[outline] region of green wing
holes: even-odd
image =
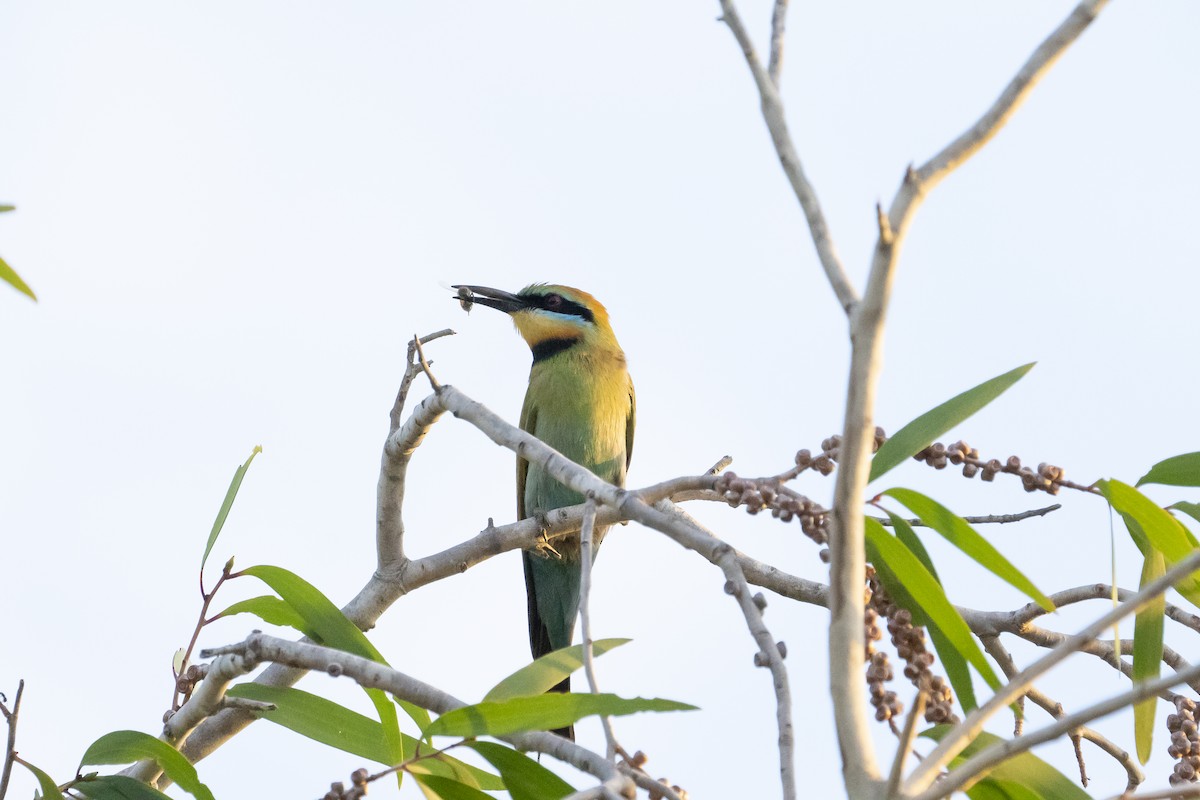
[[[630,379],[629,386],[629,399],[630,403],[626,426],[626,469],[630,465],[633,447],[636,422],[636,399],[634,387]]]
[[[518,520],[526,519],[525,498],[525,491],[528,469],[528,462],[518,454],[516,461],[517,516]],[[523,430],[536,436],[537,409],[531,398],[530,393],[527,392],[522,409],[519,426]]]

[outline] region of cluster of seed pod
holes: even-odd
[[[192,664],[183,672],[176,677],[176,692],[183,697],[185,703],[196,686],[207,674],[208,665]],[[164,722],[173,714],[175,710],[169,710],[164,716]]]
[[[864,615],[864,634],[867,665],[866,676],[871,701],[877,721],[887,721],[894,727],[892,719],[903,713],[904,707],[895,692],[887,689],[885,684],[893,679],[894,673],[886,652],[875,649],[875,643],[884,638],[879,623],[880,616],[891,603],[877,577],[874,568],[868,564],[866,568],[867,580]]]
[[[773,517],[789,522],[794,518],[798,519],[803,532],[819,545],[827,542],[828,510],[807,498],[782,487],[773,479],[759,480],[742,478],[730,471],[722,474],[717,478],[714,488],[732,507],[745,506],[748,513],[752,515],[769,508]]]
[[[868,590],[870,594],[865,615],[869,663],[867,677],[878,720],[890,720],[902,711],[892,692],[883,691],[880,679],[889,680],[893,670],[880,653],[873,653],[871,643],[883,637],[878,628],[878,617],[882,616],[887,620],[886,626],[898,656],[906,662],[903,673],[926,698],[925,721],[935,724],[945,723],[956,724],[959,720],[953,709],[954,699],[952,691],[946,679],[930,670],[935,658],[927,648],[924,628],[913,624],[911,613],[892,602],[872,568],[868,567]]]
[[[643,751],[639,750],[629,757],[622,756],[621,762],[645,774],[644,767],[649,758]],[[658,783],[669,788],[679,797],[683,800],[687,800],[689,794],[682,787],[670,784],[669,779],[665,778],[659,778]],[[648,788],[648,794],[649,800],[664,800],[665,795],[653,788]]]
[[[840,437],[831,437],[822,443],[823,451],[815,456],[807,449],[802,449],[795,454],[795,464],[800,470],[813,469],[826,477],[834,471],[837,448],[831,446],[836,438],[836,444],[840,444]]]
[[[834,469],[834,465],[838,460],[842,439],[841,435],[835,434],[822,441],[821,446],[822,452],[814,456],[808,449],[802,449],[795,454],[796,473],[808,469],[813,469],[823,475],[830,475]],[[876,426],[872,446],[872,452],[877,452],[887,438],[886,432],[880,427]]]
[[[367,788],[369,781],[369,774],[366,769],[360,768],[351,774],[350,779],[352,786],[348,789],[340,782],[331,783],[330,790],[320,800],[358,800],[367,794]]]
[[[1200,777],[1200,735],[1195,714],[1196,710],[1196,703],[1189,698],[1177,695],[1175,699],[1176,713],[1168,715],[1166,723],[1171,736],[1168,752],[1171,757],[1177,760],[1168,781],[1172,786],[1196,782]]]
[[[944,469],[948,464],[961,465],[964,477],[972,478],[978,473],[983,481],[993,481],[997,474],[1002,473],[1018,476],[1027,492],[1044,491],[1052,495],[1057,495],[1061,487],[1086,488],[1065,480],[1063,468],[1046,463],[1039,464],[1036,470],[1023,465],[1016,455],[1011,456],[1004,462],[994,459],[984,461],[980,456],[979,451],[961,440],[947,446],[938,441],[913,456],[913,458],[937,469]]]

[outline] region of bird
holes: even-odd
[[[475,303],[507,313],[530,349],[533,359],[519,427],[609,483],[623,488],[632,452],[636,415],[636,399],[625,356],[613,331],[605,307],[588,292],[562,285],[535,283],[513,293],[482,286],[456,285],[458,299],[466,311]],[[530,648],[534,659],[571,644],[580,602],[580,536],[577,532],[555,540],[551,546],[522,551],[526,589]],[[580,504],[585,498],[557,481],[541,467],[517,456],[516,485],[518,519],[540,518],[554,509]],[[593,559],[608,526],[595,526]],[[569,676],[550,691],[570,692]],[[573,726],[554,731],[574,741]]]

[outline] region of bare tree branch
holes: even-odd
[[[366,687],[378,688],[405,700],[440,714],[465,705],[462,701],[437,688],[380,663],[345,652],[309,643],[290,641],[256,632],[239,644],[204,650],[201,654],[207,658],[229,658],[231,666],[246,675],[264,661],[280,664],[304,671],[317,671],[336,676],[345,676]],[[612,762],[564,738],[548,732],[528,732],[499,737],[521,750],[545,753],[615,786],[620,786],[619,796],[633,798],[634,785]]]
[[[633,518],[628,512],[614,510],[617,494],[650,504],[679,493],[712,486],[713,476],[685,477],[657,484],[636,492],[616,489],[551,449],[532,436],[506,422],[449,386],[421,401],[408,420],[390,435],[385,445],[381,484],[387,475],[399,476],[390,486],[397,491],[391,534],[403,534],[399,513],[404,468],[431,425],[447,410],[469,421],[492,440],[537,463],[584,494],[594,489],[604,506],[597,509],[597,524],[608,524]],[[473,538],[434,555],[419,559],[393,558],[388,568],[379,570],[341,611],[355,624],[367,631],[391,605],[408,591],[461,572],[497,554],[535,545],[539,535],[539,521],[531,519],[500,527],[492,525]],[[255,716],[240,709],[222,709],[203,722],[185,741],[181,750],[190,761],[200,761],[255,720]],[[775,585],[793,599],[817,605],[827,605],[825,586],[795,576],[732,550],[747,579],[764,586]],[[580,529],[586,505],[581,505],[549,512],[543,521],[551,536]],[[270,686],[291,686],[304,672],[274,663],[255,680]],[[718,563],[715,554],[702,552],[711,563]],[[381,555],[388,548],[381,544]]]
[[[11,710],[5,705],[6,700],[0,703],[0,711],[6,720],[8,731],[3,770],[0,774],[0,800],[6,796],[14,761],[16,757],[16,734],[20,708],[24,687],[24,680],[20,679]]]
[[[772,27],[768,68],[768,75],[774,85],[778,88],[780,81],[783,55],[784,35],[788,10],[788,0],[776,0],[772,16]]]
[[[1107,630],[1116,622],[1140,609],[1200,567],[1200,550],[1173,565],[1159,578],[1148,584],[1132,598],[1105,614],[1078,633],[1065,639],[1056,647],[1016,676],[948,733],[907,779],[905,789],[907,794],[915,795],[920,793],[922,800],[945,796],[949,792],[941,790],[945,780],[939,780],[937,794],[931,794],[930,786],[941,770],[981,731],[986,720],[1024,693],[1034,680]],[[1156,681],[1139,685],[1138,692],[1160,683]],[[1186,676],[1183,680],[1191,679],[1190,671],[1177,674]],[[1081,723],[1093,717],[1077,720]],[[1169,688],[1175,681],[1162,688]]]
[[[753,43],[743,25],[732,0],[720,0],[724,21],[729,27],[741,47],[760,94],[762,112],[783,169],[804,212],[819,259],[839,303],[848,315],[858,301],[858,296],[847,275],[832,240],[827,223],[814,189],[805,175],[788,129],[782,101],[775,82],[758,58]],[[782,38],[782,16],[779,25],[779,33]]]
[[[916,795],[912,800],[938,800],[949,796],[956,790],[975,780],[1002,762],[1035,746],[1059,737],[1079,727],[1084,723],[1117,711],[1151,697],[1180,683],[1200,678],[1200,664],[1179,673],[1175,673],[1156,680],[1136,684],[1133,688],[1073,714],[1067,715],[1041,730],[988,746],[965,761],[926,790]],[[1196,564],[1200,565],[1200,559],[1196,559]]]
[[[579,615],[583,642],[584,670],[590,690],[593,694],[599,693],[594,661],[590,621],[589,599],[591,587],[593,552],[593,536],[596,518],[596,509],[595,502],[590,496],[585,503],[585,511],[580,533],[580,566],[581,574]],[[606,739],[606,757],[610,760],[614,760],[618,752],[626,755],[618,743],[610,717],[601,715],[600,719]]]
[[[863,576],[865,567],[865,543],[863,503],[874,443],[874,410],[878,376],[882,363],[882,333],[897,260],[894,246],[879,239],[864,298],[850,313],[851,360],[843,434],[830,521],[830,683],[836,729],[843,762],[843,777],[850,797],[865,797],[882,792],[871,735],[866,723],[868,716],[865,683],[861,678],[864,666],[863,614],[864,610]]]
[[[928,695],[926,691],[918,689],[910,710],[909,710],[889,774],[885,796],[892,799],[897,795],[907,757],[913,746],[917,732],[916,728],[919,720],[924,714]]]
[[[676,542],[703,555],[723,570],[727,580],[726,591],[737,599],[748,627],[759,648],[754,658],[755,665],[770,668],[775,693],[781,780],[785,800],[793,800],[797,797],[794,757],[794,731],[790,690],[786,669],[783,664],[787,650],[782,642],[776,642],[765,625],[762,614],[766,601],[760,594],[752,596],[735,550],[710,532],[681,510],[664,500],[651,507],[629,494],[622,500],[622,508],[633,500],[632,518],[651,528],[666,534]]]
[[[1046,507],[1008,514],[1000,514],[968,516],[961,517],[969,524],[1005,524],[1017,522],[1036,517],[1040,517],[1062,508],[1061,504],[1055,504]],[[907,519],[906,522],[912,527],[928,527],[928,524],[918,519]],[[872,517],[883,526],[892,526],[891,518]]]
[[[390,447],[401,427],[402,412],[413,380],[422,370],[427,368],[420,345],[455,333],[450,329],[444,329],[420,338],[415,337],[408,343],[407,364],[394,404],[389,415],[389,430],[383,454],[377,490],[377,555],[379,572],[384,573],[404,562],[403,540],[404,528],[402,512],[407,466],[413,452],[420,443],[425,433],[437,418],[437,414],[428,415],[417,424],[418,415],[414,414],[411,422],[415,423],[394,447]]]
[[[1078,753],[1078,739],[1081,738],[1091,742],[1121,765],[1127,772],[1127,792],[1133,792],[1146,778],[1140,767],[1129,753],[1093,729],[1086,727],[1081,727],[1072,732],[1072,739],[1075,743],[1080,764],[1082,785],[1087,786],[1088,782],[1082,760],[1082,755]],[[1012,679],[1019,671],[1010,653],[1000,642],[998,636],[980,637],[986,650],[997,662],[1008,679]],[[1025,696],[1056,719],[1061,719],[1066,715],[1062,705],[1031,685]],[[1020,718],[1013,736],[1021,736]]]
[[[1106,800],[1174,800],[1178,798],[1200,797],[1200,784],[1193,784],[1189,786],[1180,786],[1159,790],[1134,794],[1128,791],[1111,797]]]
[[[1002,128],[1040,80],[1068,48],[1096,18],[1109,0],[1082,0],[1071,13],[1036,49],[988,110],[966,131],[916,171],[915,192],[922,194],[977,152]],[[894,226],[897,218],[893,209],[892,220]]]
[[[969,623],[980,631],[990,629],[999,632],[1018,632],[1023,626],[1048,613],[1036,603],[1030,603],[1015,611],[985,612],[971,612]],[[1112,602],[1113,588],[1110,584],[1097,583],[1066,589],[1049,596],[1056,608],[1092,599]],[[1200,616],[1167,603],[1165,610],[1166,617],[1200,634]],[[1126,601],[1137,593],[1126,589],[1116,588],[1117,601]]]

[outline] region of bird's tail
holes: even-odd
[[[537,584],[533,559],[539,558],[527,552],[522,552],[526,582],[530,646],[532,655],[536,659],[551,652],[556,649],[552,643],[547,621],[539,610]],[[548,691],[562,693],[569,693],[571,689],[571,681],[569,675]],[[570,740],[575,741],[573,725],[558,729],[553,732]],[[570,642],[573,625],[573,617],[562,621],[566,629],[566,640]],[[563,565],[555,565],[561,570]]]
[[[569,693],[571,688],[571,682],[570,675],[550,690],[551,692],[565,693]],[[575,741],[574,727],[571,725],[564,728],[554,729],[553,733],[566,738],[571,741]]]

